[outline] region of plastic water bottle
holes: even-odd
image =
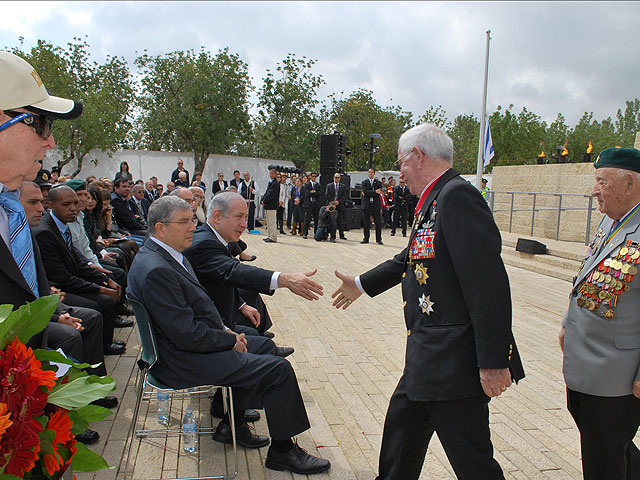
[[[183,451],[187,453],[194,453],[197,449],[196,418],[191,408],[187,408],[183,419],[182,428],[182,439]]]
[[[165,391],[160,391],[160,389],[157,393],[157,405],[158,411],[157,420],[159,424],[163,425],[168,426],[169,420],[169,393]]]

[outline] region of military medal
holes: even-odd
[[[426,297],[424,293],[422,295],[418,300],[419,305],[423,313],[429,314],[435,310],[433,308],[434,302],[430,301],[430,295]]]
[[[425,267],[421,264],[416,264],[415,271],[415,275],[416,279],[420,285],[425,285],[429,277],[427,273],[427,268]]]

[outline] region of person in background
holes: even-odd
[[[131,173],[130,172],[128,162],[124,161],[120,163],[120,167],[119,171],[115,174],[114,180],[118,179],[119,178],[123,178],[127,180],[131,183],[133,183],[133,177]]]
[[[171,181],[175,183],[180,177],[180,172],[185,172],[186,176],[184,180],[185,184],[184,186],[190,186],[189,178],[189,173],[184,167],[184,163],[182,159],[179,159],[177,163],[177,168],[172,172],[171,177]]]

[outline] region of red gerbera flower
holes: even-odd
[[[38,458],[38,454],[40,450],[40,445],[38,436],[24,435],[20,424],[14,423],[7,431],[0,442],[0,473],[4,473],[14,475],[23,478],[25,473],[32,470]]]
[[[25,388],[29,385],[35,385],[39,387],[44,387],[50,390],[55,384],[55,373],[52,371],[42,371],[41,364],[35,357],[31,348],[28,348],[16,338],[0,354],[0,402],[6,403],[9,411],[16,412],[20,403],[25,396]]]
[[[1,440],[3,435],[6,431],[13,423],[10,419],[11,414],[12,413],[8,412],[6,404],[0,402],[0,438]]]
[[[55,432],[55,437],[52,445],[54,454],[46,453],[43,458],[45,466],[49,475],[53,475],[56,470],[63,464],[63,460],[58,450],[58,445],[64,445],[68,447],[67,443],[73,441],[73,445],[75,445],[74,435],[71,433],[72,423],[65,409],[59,409],[52,414],[46,428]]]

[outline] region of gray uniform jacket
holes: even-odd
[[[631,395],[634,380],[640,380],[640,280],[634,280],[640,268],[640,227],[640,210],[620,229],[608,243],[604,244],[614,221],[605,216],[600,225],[587,253],[582,267],[574,281],[569,307],[561,325],[565,326],[564,357],[563,369],[566,384],[569,389],[587,394],[608,397]]]

